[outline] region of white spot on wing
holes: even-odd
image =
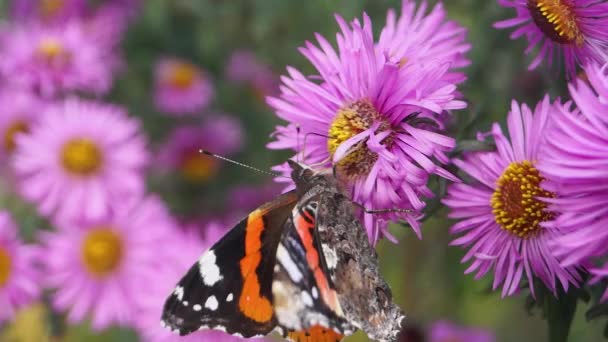
[[[315,299],[319,298],[318,297],[318,291],[316,287],[313,287],[311,293],[312,291],[312,297]]]
[[[306,306],[312,307],[313,305],[313,301],[310,295],[306,291],[302,291],[301,294],[302,300]]]
[[[325,244],[322,244],[323,255],[324,255],[326,263],[329,269],[334,269],[337,267],[338,261],[337,255],[334,249],[330,247]]]
[[[199,262],[199,271],[205,285],[210,286],[214,285],[223,278],[220,272],[219,268],[216,264],[216,256],[213,250],[209,250],[200,257]]]
[[[184,306],[188,306],[189,302],[187,301],[183,301],[182,303]]]
[[[182,301],[184,294],[184,288],[180,286],[176,286],[175,290],[174,288],[174,293],[179,301]]]
[[[219,304],[215,296],[210,296],[206,301],[204,305],[205,307],[206,308],[212,311],[215,311],[218,307]]]
[[[279,244],[277,251],[277,259],[285,269],[292,280],[296,283],[300,282],[304,276],[302,274],[283,245],[284,244]]]
[[[202,307],[202,306],[198,304],[194,304],[196,305],[193,305],[193,310],[199,312],[197,311],[201,311]]]
[[[231,292],[226,298],[226,302],[231,302],[233,299],[233,295]]]

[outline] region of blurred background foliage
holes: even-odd
[[[399,0],[310,0],[306,1],[278,0],[251,1],[247,0],[146,0],[139,15],[131,25],[122,46],[128,66],[116,82],[108,100],[128,106],[131,114],[141,119],[154,147],[162,143],[173,126],[199,121],[205,114],[178,120],[157,112],[151,100],[154,65],[161,56],[177,56],[190,60],[208,71],[216,88],[216,96],[210,111],[230,113],[241,120],[245,129],[245,147],[233,158],[266,170],[290,157],[288,152],[267,150],[265,146],[278,120],[255,89],[225,80],[225,68],[230,55],[237,49],[251,50],[278,75],[284,72],[285,66],[292,65],[307,73],[313,73],[312,66],[296,50],[306,40],[312,40],[316,31],[333,41],[337,29],[333,14],[338,13],[350,20],[365,11],[372,17],[376,33],[382,28],[388,8],[400,8]],[[465,251],[449,246],[449,222],[444,209],[438,209],[424,223],[423,240],[418,240],[411,230],[398,225],[391,229],[401,243],[381,242],[378,248],[383,271],[398,302],[407,314],[408,324],[421,327],[440,319],[447,319],[464,325],[485,328],[496,333],[498,341],[542,341],[547,339],[546,323],[537,309],[530,314],[524,309],[526,293],[503,300],[499,293],[491,292],[491,278],[475,281],[472,276],[463,274],[466,267],[459,262]],[[548,91],[553,97],[566,95],[562,73],[543,67],[528,73],[527,66],[531,59],[522,54],[526,46],[523,39],[510,41],[509,32],[492,29],[492,23],[513,15],[493,1],[460,0],[445,2],[449,17],[468,28],[472,51],[468,54],[473,64],[465,70],[469,78],[460,89],[469,103],[468,109],[454,113],[454,125],[461,139],[473,139],[477,131],[487,131],[493,121],[504,122],[512,98],[532,105]],[[224,165],[219,175],[207,184],[194,186],[171,180],[166,176],[152,175],[149,180],[149,191],[160,193],[177,217],[203,216],[229,209],[224,200],[228,190],[236,185],[261,184],[270,181],[265,176],[242,168]],[[50,316],[42,307],[33,307],[0,335],[2,341],[43,341],[41,322]],[[96,336],[84,325],[67,328],[64,341],[136,341],[136,334],[127,330],[115,329]],[[602,337],[603,323],[599,321],[587,323],[584,316],[586,307],[579,305],[571,333],[571,341],[599,341]],[[32,215],[34,209],[3,196],[2,203],[12,211],[28,232],[32,227],[49,226]],[[359,333],[348,341],[365,341],[365,337]]]

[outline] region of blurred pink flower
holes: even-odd
[[[187,229],[180,233],[175,233],[173,239],[164,244],[166,249],[180,252],[171,254],[171,258],[164,259],[162,267],[159,267],[156,273],[156,278],[138,292],[137,299],[139,306],[139,310],[137,314],[137,329],[145,342],[188,342],[211,341],[222,342],[245,341],[243,339],[229,335],[220,331],[209,330],[196,332],[186,336],[180,336],[165,329],[160,326],[160,319],[164,302],[180,279],[198,259],[206,249],[212,246],[227,230],[226,226],[221,226],[216,223],[210,223],[203,229],[206,233],[202,239],[198,229]]]
[[[283,187],[275,182],[271,182],[260,185],[238,185],[229,191],[226,200],[226,208],[228,208],[227,213],[230,217],[230,221],[235,223],[237,222],[256,208],[263,204],[272,200],[281,193]]]
[[[143,170],[149,158],[146,148],[146,140],[141,134],[139,121],[128,117],[125,109],[117,106],[72,98],[49,106],[42,112],[36,124],[32,126],[28,135],[17,136],[17,148],[15,152],[13,162],[18,181],[18,188],[23,197],[37,205],[40,213],[46,216],[56,215],[60,218],[88,218],[93,219],[106,217],[112,204],[118,201],[122,202],[131,197],[141,196],[145,189]]]
[[[459,220],[450,230],[451,234],[462,235],[450,243],[470,249],[461,262],[472,262],[466,273],[476,272],[475,278],[479,279],[494,268],[493,290],[502,285],[502,297],[515,294],[519,288],[522,277],[526,277],[529,284],[534,284],[534,277],[540,279],[551,291],[555,292],[559,282],[566,292],[571,284],[577,286],[581,279],[575,266],[564,267],[550,246],[549,242],[562,234],[559,228],[549,228],[543,225],[555,217],[546,200],[557,196],[540,185],[546,176],[535,167],[547,156],[545,145],[550,119],[559,112],[560,102],[551,103],[548,96],[533,109],[513,101],[507,119],[509,138],[503,133],[499,125],[495,122],[491,132],[479,136],[480,141],[486,136],[492,137],[497,149],[493,152],[474,152],[466,154],[464,160],[453,160],[454,164],[474,179],[471,184],[459,183],[450,185],[447,197],[441,201],[452,210],[448,217]],[[529,286],[533,296],[535,287]]]
[[[4,88],[0,90],[0,107],[3,108],[3,113],[0,117],[0,139],[1,144],[0,153],[0,158],[5,159],[14,153],[16,146],[16,136],[22,134],[27,134],[37,119],[44,107],[43,102],[30,92],[15,88]]]
[[[356,19],[349,24],[336,15],[341,32],[337,34],[337,51],[320,34],[316,36],[319,47],[308,41],[300,51],[314,66],[319,75],[304,75],[293,67],[287,67],[288,76],[282,76],[281,97],[270,97],[267,102],[288,125],[276,128],[275,140],[267,146],[274,149],[292,149],[298,153],[306,151],[299,159],[307,163],[327,167],[335,166],[339,179],[344,182],[354,201],[369,209],[404,209],[380,214],[362,213],[362,218],[370,239],[374,243],[384,236],[393,239],[388,230],[388,221],[406,221],[420,237],[420,220],[425,203],[422,199],[432,197],[433,193],[427,185],[430,175],[456,180],[442,165],[450,162],[446,154],[456,145],[454,139],[440,132],[445,111],[466,108],[466,103],[459,100],[455,85],[464,78],[452,73],[452,68],[467,64],[461,54],[470,48],[464,42],[464,29],[450,22],[443,24],[444,14],[440,6],[424,18],[425,5],[418,12],[410,1],[403,1],[402,15],[397,24],[390,20],[381,37],[381,42],[375,45],[371,20],[366,14],[362,22]],[[406,42],[410,37],[414,39],[412,48],[401,50],[398,45],[409,46]],[[284,164],[274,169],[288,174],[291,169]],[[413,20],[415,24],[409,29],[402,27]],[[305,137],[307,146],[301,146]]]
[[[183,115],[195,113],[205,108],[212,100],[214,93],[213,85],[207,74],[197,66],[188,61],[172,57],[161,59],[156,66],[155,77],[155,88],[154,100],[159,110],[172,115]]]
[[[567,73],[572,77],[576,75],[576,66],[589,60],[597,62],[604,62],[608,60],[608,2],[593,0],[560,0],[556,1],[538,0],[497,0],[501,6],[516,9],[516,17],[494,23],[495,28],[516,28],[510,36],[513,40],[525,35],[529,44],[524,53],[529,54],[538,46],[538,53],[529,66],[529,70],[535,69],[545,58],[550,66],[555,57],[563,57]]]
[[[40,273],[37,269],[37,264],[41,257],[40,252],[36,247],[24,245],[20,240],[18,236],[18,229],[8,212],[4,211],[0,211],[0,323],[10,320],[15,314],[16,310],[38,298],[41,294],[40,281]]]
[[[570,94],[577,108],[564,106],[554,114],[555,120],[554,128],[548,132],[548,140],[547,157],[539,162],[539,170],[549,178],[543,185],[548,189],[559,192],[559,198],[552,199],[553,209],[561,213],[553,222],[548,222],[547,226],[561,229],[565,234],[556,240],[556,252],[564,257],[562,264],[567,266],[574,265],[596,258],[605,262],[602,258],[608,255],[608,188],[608,64],[602,65],[592,63],[585,66],[586,79],[578,79],[569,85]],[[602,267],[589,269],[594,276],[593,282],[608,277],[608,262]],[[604,301],[608,300],[608,289],[603,296]]]
[[[218,114],[207,117],[202,124],[195,126],[184,126],[176,128],[169,136],[166,143],[161,147],[158,156],[158,166],[166,170],[177,170],[185,180],[195,183],[204,183],[217,174],[222,161],[199,152],[201,148],[221,155],[229,155],[235,152],[243,145],[243,131],[239,120],[223,114]]]
[[[467,342],[496,342],[496,337],[490,332],[482,329],[470,328],[459,326],[447,321],[437,321],[430,328],[428,342],[454,342],[458,341]]]
[[[279,79],[268,65],[261,63],[256,57],[254,53],[248,50],[238,50],[233,52],[226,66],[226,77],[233,82],[240,82],[249,84],[262,99],[266,96],[276,95],[279,89]]]
[[[47,23],[60,23],[71,18],[79,17],[85,14],[87,9],[87,0],[11,0],[11,9],[12,19],[16,21],[21,22],[29,20],[34,21],[41,21]]]
[[[158,281],[159,268],[170,258],[177,254],[170,243],[178,228],[175,222],[162,202],[155,196],[149,196],[137,201],[122,201],[115,205],[111,215],[101,219],[77,223],[69,222],[58,222],[59,231],[42,233],[41,238],[44,244],[44,262],[46,277],[46,285],[57,290],[52,296],[52,303],[55,309],[68,312],[67,319],[72,324],[78,323],[90,318],[94,330],[102,330],[112,325],[133,326],[138,315],[136,297],[143,291]]]

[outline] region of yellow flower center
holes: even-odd
[[[27,123],[21,120],[17,120],[10,125],[6,130],[4,136],[4,147],[6,151],[10,153],[14,151],[16,147],[15,136],[22,133],[29,133],[29,127]]]
[[[43,16],[48,17],[55,15],[64,7],[64,0],[40,0],[40,10],[43,15]]]
[[[61,157],[64,168],[69,172],[76,175],[87,176],[95,173],[101,168],[103,161],[103,156],[101,150],[95,143],[88,139],[84,138],[75,138],[65,143],[62,149]]]
[[[6,285],[10,277],[12,269],[12,266],[11,259],[7,251],[1,247],[0,248],[0,288],[1,288],[5,285]]]
[[[193,84],[198,73],[197,68],[193,65],[189,63],[181,62],[174,65],[169,79],[169,83],[174,87],[180,89],[186,89],[190,88]]]
[[[64,47],[61,42],[54,38],[46,38],[41,41],[38,47],[38,54],[42,60],[50,64],[60,66],[67,63],[70,58],[70,53]]]
[[[362,132],[370,128],[372,124],[379,121],[380,125],[378,131],[384,131],[390,128],[390,124],[382,119],[382,117],[368,100],[361,100],[348,105],[338,110],[337,114],[329,129],[328,150],[331,156],[333,156],[338,147],[345,141]],[[368,174],[378,157],[377,154],[369,150],[363,141],[351,148],[349,153],[338,162],[337,166],[341,173],[353,178]],[[384,142],[390,144],[392,138],[388,137]]]
[[[82,253],[82,260],[87,270],[95,276],[101,278],[110,274],[116,270],[120,264],[123,258],[123,242],[121,236],[108,227],[95,228],[88,232],[84,240],[81,251]]]
[[[581,31],[578,23],[578,19],[574,9],[574,5],[572,0],[528,0],[527,5],[529,11],[535,23],[544,34],[557,43],[566,44],[575,44],[582,47],[584,41],[584,36]]]
[[[540,197],[553,198],[554,194],[543,189],[540,185],[543,179],[539,172],[530,161],[524,161],[511,163],[505,170],[497,182],[497,188],[493,194],[491,200],[491,204],[496,223],[503,229],[523,238],[526,238],[539,232],[541,222],[553,219],[554,213],[547,211],[547,204],[537,198]]]
[[[207,181],[217,173],[218,165],[215,159],[197,152],[189,154],[183,159],[181,165],[181,173],[185,179],[193,183],[203,183]]]

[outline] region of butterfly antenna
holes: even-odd
[[[206,150],[201,149],[200,148],[199,153],[207,155],[239,166],[255,171],[259,173],[268,175],[276,177],[291,178],[286,176],[268,171],[262,170],[246,164],[236,161],[220,155],[211,152]]]

